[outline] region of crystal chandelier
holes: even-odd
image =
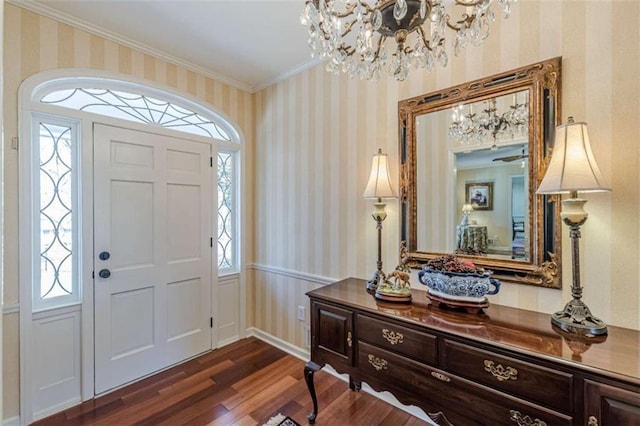
[[[432,70],[436,62],[445,68],[448,61],[444,43],[447,28],[455,34],[454,50],[455,56],[470,43],[477,46],[488,36],[490,23],[496,19],[491,7],[493,0],[376,0],[307,0],[300,19],[301,23],[308,27],[309,37],[308,42],[314,57],[328,58],[327,70],[334,73],[342,71],[353,77],[357,75],[362,79],[377,80],[388,61],[386,42],[391,37],[396,45],[389,62],[389,74],[400,82],[407,77],[410,66]],[[502,7],[505,18],[509,16],[512,4],[518,0],[497,0]],[[460,12],[454,19],[449,15],[448,7]]]
[[[460,105],[452,109],[452,122],[449,127],[449,136],[453,141],[468,144],[476,143],[481,144],[490,136],[493,143],[492,149],[497,149],[496,143],[501,139],[514,137],[527,134],[529,118],[528,95],[525,91],[522,104],[518,102],[518,94],[513,94],[513,102],[506,111],[500,114],[498,113],[496,97],[484,102],[485,106],[478,114],[473,111],[474,104]],[[466,108],[467,112],[462,111]]]

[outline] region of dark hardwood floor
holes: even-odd
[[[37,426],[69,425],[261,425],[279,413],[287,415],[302,425],[307,424],[306,414],[312,410],[312,404],[303,376],[304,362],[255,338],[248,338],[209,353],[96,399],[82,404],[37,422]],[[425,425],[426,423],[364,392],[350,391],[346,383],[321,370],[314,378],[320,406],[316,425]]]

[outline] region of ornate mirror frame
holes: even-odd
[[[529,96],[528,169],[529,184],[528,197],[529,206],[528,219],[530,227],[529,248],[530,252],[529,261],[486,257],[481,255],[456,254],[459,258],[467,259],[494,272],[494,277],[503,281],[554,288],[560,288],[561,231],[560,224],[560,208],[557,196],[537,195],[535,192],[544,174],[553,143],[555,128],[558,124],[561,102],[561,57],[551,59],[442,90],[400,101],[399,106],[400,153],[401,163],[401,193],[402,209],[401,240],[405,243],[410,266],[417,268],[430,259],[446,253],[419,251],[417,247],[417,200],[416,117],[427,113],[448,109],[466,102],[476,102],[521,91],[528,91]]]

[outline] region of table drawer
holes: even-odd
[[[434,405],[449,419],[458,419],[464,414],[465,421],[461,420],[455,425],[506,425],[567,426],[572,425],[573,420],[571,416],[562,414],[485,387],[478,386],[469,381],[448,373],[402,357],[384,349],[359,341],[359,351],[357,361],[358,368],[364,374],[363,381],[367,382],[367,376],[374,377],[377,381],[382,381],[392,388],[396,388],[419,395],[421,399],[434,401]]]
[[[500,355],[460,343],[445,340],[444,351],[445,364],[444,368],[452,373],[526,399],[535,402],[566,412],[572,412],[573,376],[570,374],[553,370],[509,357]]]
[[[368,342],[375,345],[429,364],[435,365],[437,362],[437,340],[436,336],[424,333],[386,321],[382,321],[363,315],[358,314],[356,319],[357,323],[358,339]]]

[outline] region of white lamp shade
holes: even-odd
[[[574,122],[570,116],[569,121],[566,125],[558,126],[556,130],[555,143],[551,159],[544,177],[536,193],[543,194],[582,192],[611,191],[603,179],[592,152],[586,122]]]
[[[464,203],[462,208],[462,212],[467,213],[469,213],[473,211],[474,209],[472,204],[466,203]]]
[[[378,153],[373,156],[371,171],[368,183],[363,194],[363,198],[370,198],[374,199],[383,198],[395,198],[397,197],[391,183],[388,165],[388,156],[379,149]]]

